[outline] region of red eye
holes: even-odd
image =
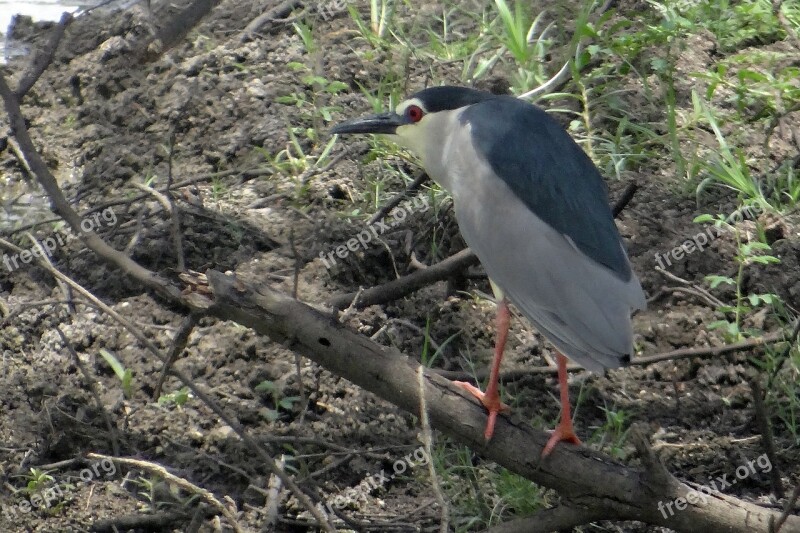
[[[423,110],[419,106],[411,105],[406,110],[406,115],[411,122],[414,123],[419,122],[423,118],[424,114]]]

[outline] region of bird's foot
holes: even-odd
[[[476,397],[488,411],[488,420],[484,435],[487,442],[492,438],[496,419],[498,414],[510,411],[510,407],[500,401],[499,393],[495,390],[493,394],[487,390],[487,393],[485,393],[471,383],[459,381],[454,381],[453,383]]]
[[[571,419],[567,418],[566,420],[562,419],[557,427],[553,431],[548,441],[541,454],[541,457],[544,458],[548,456],[559,442],[566,442],[578,445],[582,444],[574,431]]]

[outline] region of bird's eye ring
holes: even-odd
[[[413,123],[419,122],[423,118],[424,114],[423,110],[418,106],[412,105],[407,108],[405,113],[407,118]]]

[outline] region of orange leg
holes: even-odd
[[[574,431],[571,417],[571,413],[567,380],[567,358],[560,353],[557,353],[558,376],[560,388],[561,413],[560,422],[553,432],[541,454],[543,458],[549,455],[557,444],[562,441],[569,442],[573,444],[581,444],[581,443]]]
[[[500,401],[499,390],[499,372],[510,323],[510,314],[506,300],[502,298],[498,304],[496,321],[497,333],[494,356],[489,379],[489,383],[485,393],[470,383],[458,381],[454,383],[474,395],[484,406],[488,411],[488,420],[484,435],[487,441],[491,439],[493,435],[495,423],[498,413],[510,411],[509,407]]]

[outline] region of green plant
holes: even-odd
[[[553,43],[546,36],[552,25],[541,28],[543,24],[545,11],[542,11],[532,20],[523,2],[518,0],[514,4],[513,12],[505,0],[495,0],[499,19],[501,23],[501,29],[498,33],[498,38],[503,48],[509,52],[514,60],[517,68],[512,81],[512,86],[519,95],[539,85],[548,79],[543,67],[546,62],[545,58]]]
[[[395,4],[394,0],[370,0],[370,18],[369,22],[365,21],[361,16],[356,6],[352,4],[348,4],[347,9],[350,16],[362,37],[366,41],[374,48],[379,49],[384,49],[388,48],[388,44],[386,40],[386,34],[393,21],[395,10]]]
[[[30,496],[31,495],[39,493],[56,480],[47,471],[35,468],[30,468],[29,472],[30,473],[24,476],[27,481],[26,486],[21,491]]]
[[[628,415],[623,409],[617,410],[606,407],[601,407],[606,417],[605,423],[595,432],[595,436],[599,436],[601,449],[607,445],[609,454],[619,458],[623,457],[623,445],[626,439],[629,430],[628,426]]]
[[[429,315],[426,322],[424,341],[420,361],[424,367],[431,368],[448,344],[460,335],[460,331],[453,334],[445,340],[442,344],[438,346],[433,355],[429,357],[430,343],[430,330],[431,320]]]
[[[257,385],[254,390],[259,393],[265,393],[271,396],[272,404],[274,407],[267,410],[267,418],[271,421],[277,420],[280,416],[279,409],[291,410],[294,404],[301,399],[297,396],[291,396],[281,397],[282,390],[273,382],[269,380],[264,380]]]
[[[742,150],[730,146],[720,130],[717,119],[708,106],[702,102],[696,91],[692,91],[692,99],[695,113],[705,118],[706,122],[713,131],[719,146],[719,152],[710,158],[710,162],[705,162],[700,165],[709,176],[702,180],[696,189],[699,196],[705,188],[712,184],[720,184],[737,192],[742,200],[759,203],[763,205],[767,203],[760,185],[751,175]]]
[[[106,349],[100,349],[100,354],[111,368],[120,381],[125,399],[129,399],[133,397],[133,375],[131,369],[126,369],[116,356]]]
[[[713,275],[705,276],[712,290],[723,284],[732,286],[735,291],[735,299],[733,304],[722,306],[718,310],[727,316],[723,319],[715,321],[708,325],[709,329],[721,329],[728,342],[738,342],[747,336],[760,334],[760,331],[751,332],[743,331],[741,327],[744,315],[763,305],[775,306],[781,304],[777,295],[771,293],[757,294],[743,294],[743,281],[745,269],[748,265],[779,263],[779,259],[769,254],[771,247],[765,242],[758,241],[744,242],[740,231],[736,226],[729,223],[724,215],[719,215],[715,218],[707,214],[695,217],[695,222],[701,223],[712,222],[718,227],[728,229],[736,238],[737,252],[734,259],[738,266],[736,278],[731,278],[727,276]]]
[[[185,386],[180,389],[168,394],[164,394],[159,397],[158,402],[159,405],[173,405],[181,409],[188,401],[192,395],[188,387]]]

